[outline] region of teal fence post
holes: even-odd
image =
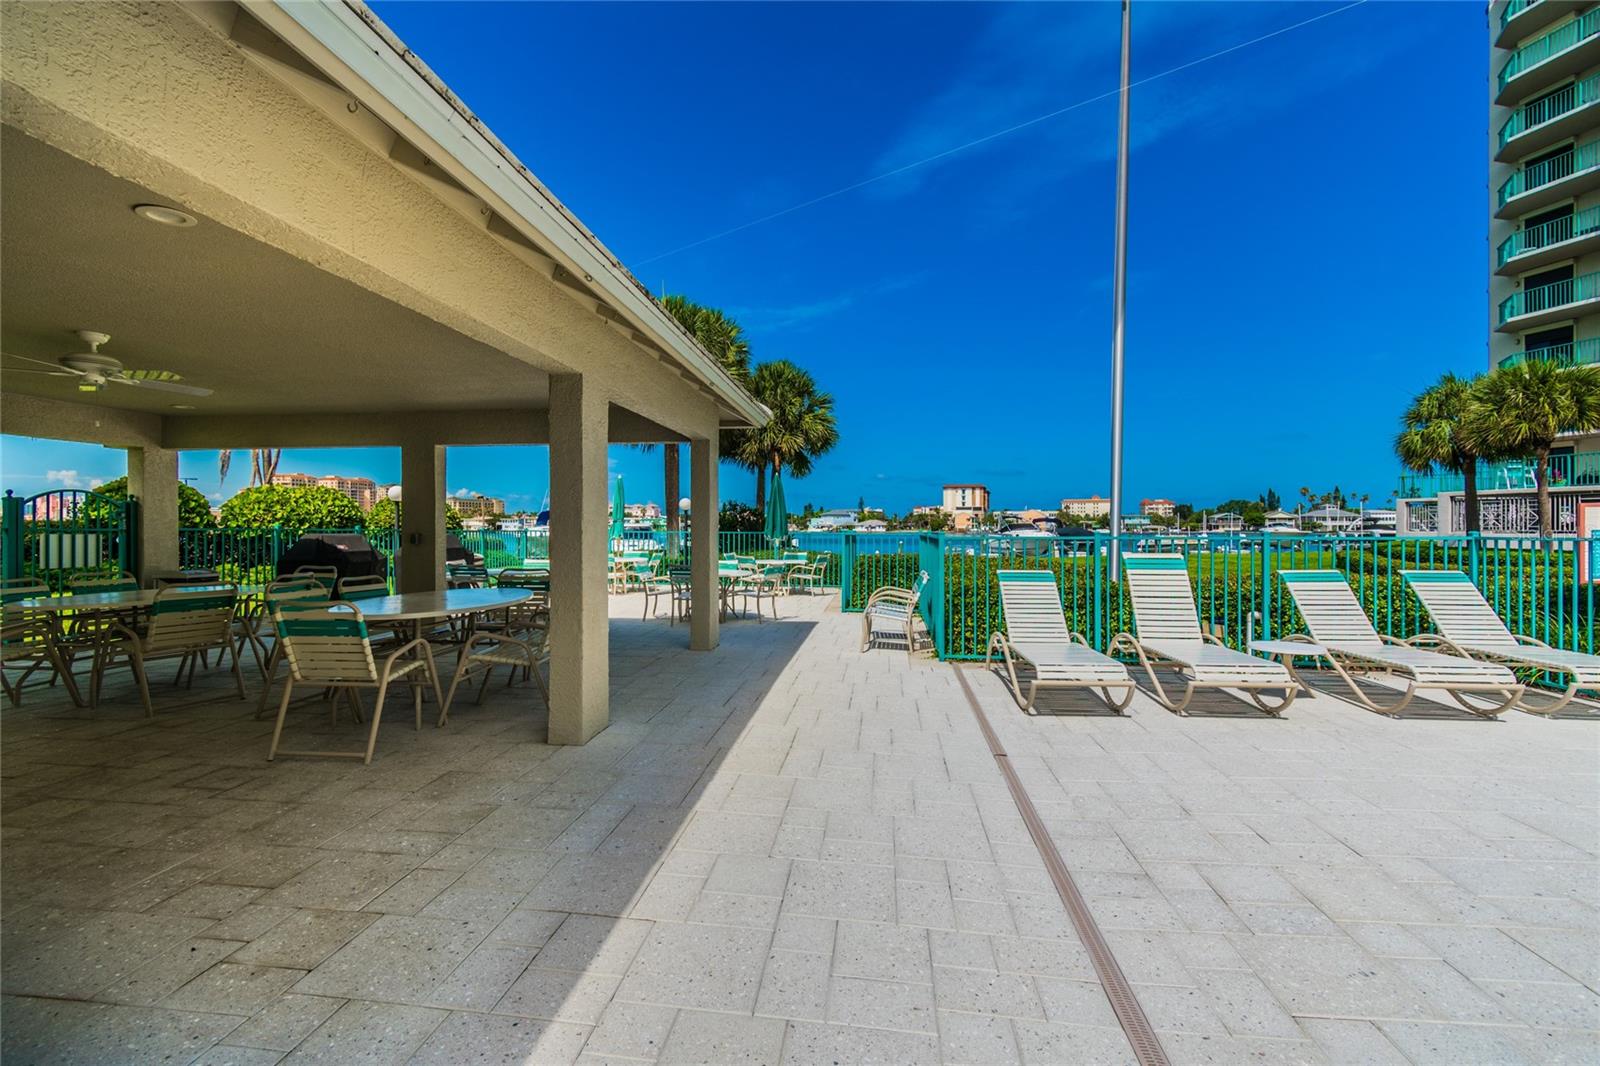
[[[923,591],[923,617],[939,658],[944,658],[946,646],[944,628],[945,586],[942,534],[934,533],[924,533],[919,536],[919,568],[929,574],[929,580]]]
[[[1093,531],[1092,557],[1089,565],[1090,579],[1090,596],[1093,604],[1091,641],[1094,647],[1103,648],[1106,643],[1103,627],[1102,601],[1108,595],[1104,578],[1102,549],[1106,542],[1104,535],[1097,529]]]
[[[1272,640],[1272,603],[1273,551],[1271,534],[1264,532],[1261,534],[1262,556],[1260,571],[1262,584],[1261,591],[1261,601],[1262,621],[1260,640]]]
[[[846,611],[850,609],[853,581],[857,558],[856,533],[847,531],[843,536],[840,567],[841,611]]]
[[[141,501],[131,496],[126,499],[125,510],[125,527],[123,537],[124,546],[122,554],[126,561],[124,568],[136,574],[142,584],[146,579],[142,569],[142,547],[139,541],[141,524],[140,517]]]
[[[14,496],[13,490],[6,490],[3,500],[3,511],[0,515],[0,524],[3,528],[3,552],[0,556],[0,566],[3,570],[3,577],[9,581],[22,577],[23,540],[22,499]]]
[[[1468,545],[1468,559],[1469,575],[1474,586],[1479,586],[1480,571],[1481,534],[1476,531],[1471,531],[1466,534]]]
[[[131,498],[122,500],[122,512],[121,532],[117,539],[118,564],[120,571],[132,573],[130,549],[130,539],[137,524],[137,502]]]

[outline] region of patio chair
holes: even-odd
[[[803,588],[809,593],[823,588],[830,558],[829,553],[819,553],[806,564],[791,568],[787,576],[787,582],[791,591]]]
[[[33,577],[0,581],[0,603],[5,604],[4,619],[0,626],[0,686],[13,706],[21,706],[24,685],[35,672],[48,664],[52,670],[45,684],[53,684],[57,677],[62,678],[75,704],[82,705],[82,699],[58,642],[61,636],[59,621],[48,611],[26,611],[10,606],[20,600],[50,596],[49,587]],[[14,681],[5,675],[8,671],[19,671]]]
[[[507,610],[504,623],[507,632],[513,635],[545,626],[548,622],[550,598],[550,577],[548,569],[524,568],[503,568],[496,576],[497,586],[503,589],[527,589],[532,594],[530,599]]]
[[[1197,692],[1208,689],[1236,689],[1244,692],[1258,708],[1276,718],[1292,704],[1300,685],[1283,664],[1228,648],[1218,637],[1201,629],[1184,555],[1163,553],[1123,553],[1123,581],[1129,592],[1135,620],[1135,632],[1120,632],[1111,640],[1107,653],[1134,655],[1144,668],[1158,703],[1182,717]],[[1183,694],[1176,700],[1167,694],[1156,673],[1155,665],[1173,666],[1187,683]],[[1269,703],[1262,694],[1282,690],[1281,702]]]
[[[68,578],[67,591],[73,594],[88,594],[113,592],[136,591],[140,588],[137,577],[125,571],[114,573],[89,573],[77,574]]]
[[[1123,664],[1091,648],[1083,635],[1069,631],[1054,573],[1048,570],[1001,570],[997,572],[1005,630],[992,632],[985,660],[986,667],[1000,650],[1013,697],[1026,713],[1033,714],[1037,691],[1041,688],[1098,688],[1109,708],[1121,714],[1133,698],[1136,687]],[[1015,667],[1019,661],[1033,667],[1034,674],[1024,697]],[[1112,689],[1123,689],[1120,700],[1112,698]]]
[[[293,572],[292,577],[309,577],[325,584],[331,591],[341,578],[337,567],[330,565],[314,565],[308,564],[297,567]]]
[[[1582,689],[1592,697],[1600,690],[1600,656],[1552,648],[1544,642],[1524,634],[1513,634],[1466,574],[1451,570],[1402,570],[1402,576],[1421,601],[1439,634],[1414,637],[1406,643],[1419,647],[1438,645],[1455,654],[1513,667],[1565,675],[1571,682],[1560,695],[1531,699],[1533,686],[1527,686],[1516,709],[1549,716],[1565,708]]]
[[[474,704],[481,703],[491,675],[497,667],[508,667],[507,687],[513,683],[520,667],[525,682],[531,675],[549,708],[549,693],[542,671],[549,658],[548,629],[541,626],[519,638],[500,632],[481,630],[474,632],[463,646],[449,687],[443,701],[437,727],[445,725],[459,685],[477,670],[483,671]]]
[[[489,586],[490,576],[486,567],[479,565],[457,564],[447,568],[447,585],[452,588],[483,588]]]
[[[874,645],[874,634],[878,632],[896,632],[905,635],[908,657],[915,648],[914,625],[920,599],[929,579],[929,573],[923,569],[910,589],[884,586],[871,593],[863,612],[862,640],[863,652]],[[874,624],[885,623],[887,627]]]
[[[271,618],[280,604],[292,602],[303,604],[326,604],[330,599],[332,591],[319,581],[307,576],[298,578],[280,579],[269,584],[264,593],[264,609],[267,617]],[[284,659],[285,650],[280,639],[275,641],[263,667],[264,681],[255,716],[258,720],[268,713],[269,699],[279,667]]]
[[[777,599],[782,591],[785,575],[783,566],[757,564],[743,569],[739,577],[735,579],[733,593],[742,600],[742,610],[748,611],[751,599],[755,600],[755,611],[759,622],[764,620],[761,608],[763,599],[769,604],[774,621],[778,618],[776,607]]]
[[[231,667],[239,699],[246,699],[233,623],[238,602],[237,585],[216,587],[169,586],[159,590],[150,608],[148,627],[141,633],[119,624],[115,626],[110,638],[96,648],[91,684],[91,702],[96,705],[106,672],[121,661],[128,665],[137,682],[147,718],[154,716],[146,668],[149,661],[178,658],[178,669],[174,684],[183,679],[187,667],[188,683],[192,686],[195,667],[204,653],[214,651],[231,654]]]
[[[1419,649],[1391,636],[1380,635],[1372,625],[1342,573],[1336,570],[1286,570],[1278,572],[1309,630],[1311,640],[1323,648],[1323,654],[1347,686],[1355,701],[1370,710],[1396,718],[1422,689],[1447,692],[1463,709],[1491,719],[1520,702],[1524,688],[1506,667],[1469,658]],[[1397,702],[1381,706],[1358,687],[1354,673],[1374,673],[1400,677],[1408,683]],[[1489,693],[1501,701],[1485,709],[1466,700],[1465,693]]]
[[[113,627],[119,623],[130,628],[136,628],[140,613],[136,607],[112,614],[100,612],[77,612],[59,620],[58,646],[69,670],[79,653],[86,651],[92,653],[95,647],[110,637]],[[125,571],[116,573],[96,572],[73,575],[68,578],[67,591],[74,595],[86,595],[138,591],[140,587],[137,577]]]
[[[370,765],[390,684],[401,680],[411,685],[416,729],[422,729],[422,684],[430,684],[436,700],[444,706],[430,645],[421,637],[400,645],[377,662],[360,607],[351,603],[314,604],[289,601],[274,605],[274,625],[290,669],[281,700],[267,760],[272,762],[279,754],[314,757],[357,758]],[[280,749],[280,741],[295,685],[299,684],[330,690],[344,690],[359,721],[362,713],[358,689],[376,688],[376,701],[364,752]]]

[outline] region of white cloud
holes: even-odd
[[[64,470],[47,470],[46,475],[46,482],[53,486],[69,489],[85,489],[90,488],[91,479],[83,475],[76,469],[66,469]]]

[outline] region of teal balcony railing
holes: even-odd
[[[1503,324],[1515,318],[1593,299],[1600,297],[1600,273],[1590,273],[1573,278],[1527,289],[1512,294],[1499,304],[1499,322]]]
[[[1600,338],[1588,338],[1569,343],[1543,347],[1513,354],[1499,361],[1498,367],[1508,368],[1530,360],[1543,360],[1552,361],[1563,367],[1600,364]]]
[[[1515,138],[1534,128],[1555,120],[1561,116],[1600,99],[1600,75],[1594,75],[1581,81],[1570,84],[1545,97],[1541,98],[1515,110],[1499,132],[1499,143],[1502,148]]]
[[[1600,451],[1554,455],[1550,457],[1549,482],[1552,487],[1600,486]],[[1534,458],[1491,463],[1480,461],[1477,465],[1477,488],[1481,491],[1515,489],[1536,489]],[[1399,498],[1424,498],[1444,492],[1461,492],[1464,488],[1464,478],[1461,474],[1445,471],[1422,475],[1407,471],[1401,474]]]
[[[1505,239],[1498,247],[1498,262],[1501,266],[1518,257],[1540,249],[1565,242],[1600,231],[1600,205],[1515,232]]]
[[[1502,12],[1500,19],[1500,25],[1503,30],[1510,21],[1527,9],[1544,0],[1509,0]]]
[[[1556,28],[1513,52],[1498,76],[1498,88],[1503,90],[1510,81],[1530,68],[1573,48],[1585,40],[1600,34],[1600,9],[1592,9],[1581,16]]]
[[[1600,140],[1578,145],[1561,154],[1517,170],[1500,186],[1498,197],[1500,207],[1520,195],[1583,172],[1600,168]]]

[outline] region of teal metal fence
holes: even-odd
[[[1508,0],[1500,16],[1500,25],[1503,29],[1516,17],[1529,8],[1546,0]]]
[[[1600,486],[1600,452],[1575,452],[1549,456],[1549,480],[1552,487],[1585,486]],[[1536,488],[1536,474],[1534,460],[1477,463],[1477,486],[1480,490],[1497,489],[1517,489],[1532,490]],[[1461,492],[1464,488],[1464,480],[1461,474],[1446,472],[1421,475],[1403,471],[1399,479],[1401,499],[1434,496],[1442,492]]]
[[[1584,338],[1576,341],[1536,348],[1508,356],[1499,361],[1498,367],[1508,368],[1529,360],[1542,360],[1554,362],[1563,368],[1600,363],[1600,338]]]
[[[1503,324],[1513,319],[1594,299],[1600,296],[1600,272],[1593,272],[1539,286],[1528,288],[1510,295],[1499,304],[1499,322]]]
[[[1600,10],[1591,10],[1516,49],[1508,58],[1498,77],[1498,89],[1503,90],[1510,81],[1532,67],[1573,48],[1583,41],[1600,33]]]
[[[130,570],[137,553],[134,539],[136,503],[123,497],[102,495],[88,490],[53,490],[27,497],[19,497],[7,490],[0,508],[0,569],[6,579],[32,578],[45,584],[54,592],[64,591],[73,577]]]
[[[1600,207],[1592,207],[1514,232],[1498,245],[1498,265],[1502,266],[1535,251],[1592,234],[1600,230]]]
[[[996,573],[1003,569],[1046,569],[1054,572],[1069,627],[1103,650],[1117,632],[1137,630],[1125,590],[1109,576],[1111,551],[1173,551],[1186,557],[1201,625],[1233,647],[1245,650],[1249,641],[1305,632],[1302,620],[1273,577],[1281,569],[1331,568],[1343,573],[1380,633],[1404,639],[1430,630],[1426,613],[1399,575],[1402,569],[1457,569],[1468,574],[1511,629],[1569,650],[1594,652],[1595,572],[1580,565],[1580,556],[1600,560],[1600,540],[1570,537],[1548,539],[1479,537],[1402,538],[1369,536],[1253,535],[1136,535],[1065,538],[923,534],[915,551],[856,558],[840,598],[844,610],[860,610],[875,589],[888,584],[909,589],[922,569],[931,576],[919,606],[940,659],[983,659],[991,633],[1004,629]]]
[[[1574,146],[1561,154],[1519,168],[1501,185],[1498,195],[1499,206],[1503,207],[1511,200],[1526,193],[1584,172],[1600,167],[1600,139]]]
[[[1600,75],[1594,75],[1581,81],[1572,83],[1514,110],[1499,133],[1499,143],[1502,148],[1515,138],[1534,128],[1600,99]]]

